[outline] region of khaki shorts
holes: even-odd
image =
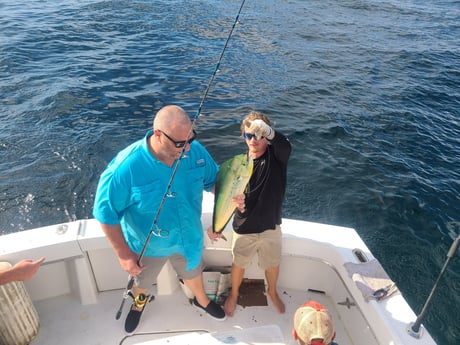
[[[246,269],[251,264],[252,260],[256,253],[258,254],[258,263],[260,268],[264,270],[280,265],[281,257],[282,235],[280,226],[276,224],[276,228],[267,230],[261,233],[253,234],[239,234],[233,232],[232,250],[233,258],[233,264],[239,267]]]
[[[187,271],[186,268],[187,264],[185,258],[181,255],[176,254],[166,257],[143,257],[141,261],[142,265],[146,268],[135,278],[135,283],[137,287],[149,290],[154,283],[156,283],[157,277],[166,262],[169,260],[177,274],[178,278],[181,279],[189,280],[194,278],[201,274],[204,268],[204,264],[202,260],[198,266],[195,269]]]

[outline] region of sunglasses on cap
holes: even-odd
[[[196,138],[197,134],[195,130],[193,130],[193,134],[195,135],[191,138],[185,141],[177,141],[173,139],[163,131],[162,130],[158,130],[163,134],[164,134],[166,138],[170,140],[174,145],[177,148],[182,148],[187,144],[191,144]]]

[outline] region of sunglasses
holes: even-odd
[[[253,138],[255,139],[253,140],[259,140],[256,136],[255,134],[249,133],[244,133],[243,135],[245,139],[250,140]],[[263,138],[262,136],[260,139]]]
[[[171,137],[161,130],[158,130],[163,134],[173,143],[176,148],[182,148],[187,144],[191,144],[196,138],[197,134],[195,130],[193,130],[193,132],[194,136],[186,141],[177,141],[171,138]]]

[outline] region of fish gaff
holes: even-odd
[[[236,204],[231,200],[237,196],[243,194],[249,182],[253,169],[253,159],[247,153],[237,155],[221,164],[216,180],[215,187],[215,192],[212,229],[216,233],[221,233],[233,215],[236,209]]]

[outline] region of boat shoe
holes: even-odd
[[[141,317],[147,303],[144,304],[141,308],[137,307],[136,307],[135,303],[133,303],[125,321],[125,329],[126,333],[131,334],[133,333],[139,324],[140,320]]]
[[[222,321],[226,320],[226,314],[222,307],[213,301],[211,300],[207,307],[204,307],[200,305],[195,296],[192,303],[194,307],[201,311],[205,311],[210,317],[218,321]]]

